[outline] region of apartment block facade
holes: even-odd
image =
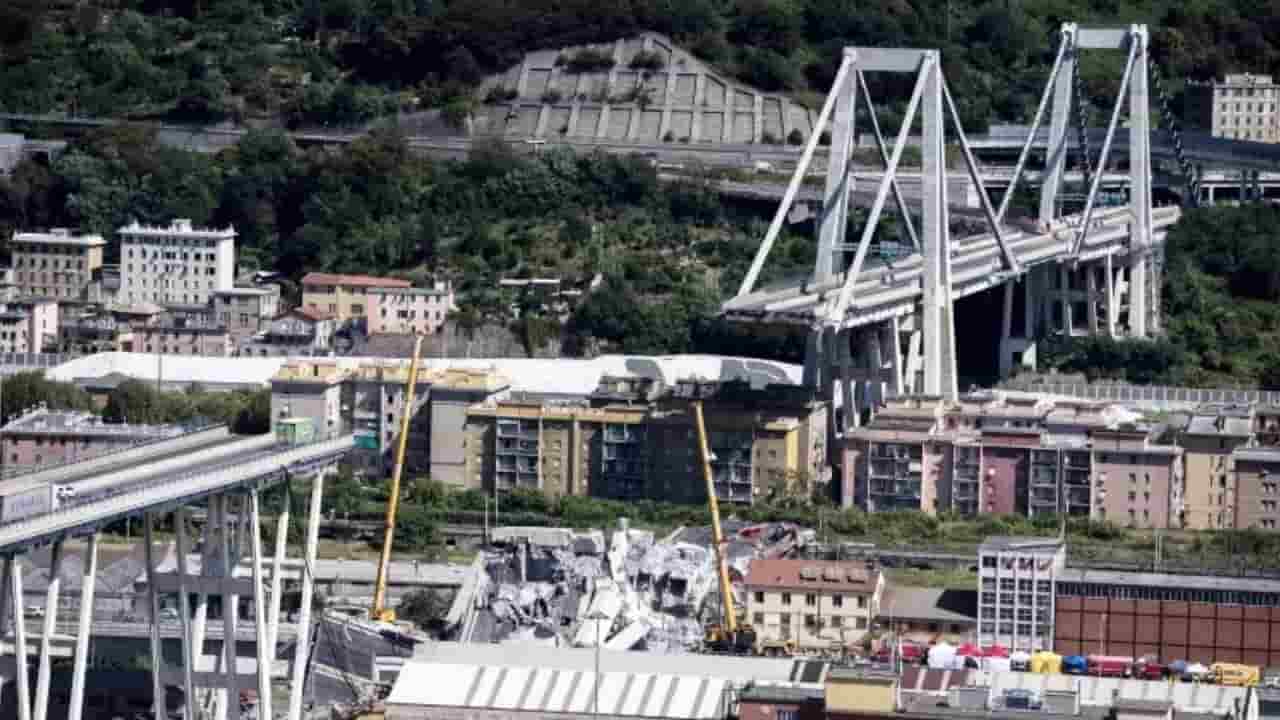
[[[875,619],[879,614],[885,582],[882,574],[860,562],[789,559],[756,559],[751,564],[744,582],[747,616],[760,642],[793,642],[800,651],[844,650],[859,644],[871,629]]]
[[[280,313],[280,287],[273,284],[259,287],[247,287],[237,286],[223,290],[217,290],[212,293],[210,312],[218,324],[226,328],[235,343],[260,332]]]
[[[824,479],[821,466],[825,458],[825,405],[815,401],[801,388],[777,385],[755,390],[740,383],[678,383],[671,389],[633,388],[629,401],[621,398],[614,378],[604,378],[599,389],[589,397],[568,400],[510,397],[469,409],[469,478],[479,472],[484,487],[538,487],[553,494],[576,494],[623,499],[664,499],[676,502],[702,502],[706,494],[690,402],[695,397],[703,400],[714,486],[720,501],[748,504],[771,494],[806,494]]]
[[[1178,444],[1184,449],[1185,485],[1183,521],[1185,527],[1193,529],[1219,529],[1236,527],[1235,508],[1235,450],[1251,446],[1254,442],[1254,410],[1248,405],[1203,405],[1194,412],[1178,436]]]
[[[390,278],[361,275],[347,275],[312,272],[302,277],[302,307],[310,310],[331,314],[342,327],[354,321],[366,323],[371,303],[370,291],[377,289],[409,289],[412,285],[408,281]]]
[[[120,239],[121,286],[119,299],[127,304],[149,302],[164,305],[207,305],[215,292],[231,290],[234,282],[236,232],[233,228],[215,229],[195,228],[189,219],[178,219],[168,226],[143,226],[135,222],[116,231]]]
[[[15,233],[10,243],[15,284],[19,295],[66,300],[82,299],[103,263],[103,255],[106,242],[100,235],[92,234],[78,235],[65,228],[55,228],[46,233],[30,232]]]
[[[1223,80],[1204,83],[1189,82],[1186,91],[1186,112],[1190,125],[1209,132],[1216,137],[1272,143],[1280,141],[1280,115],[1277,111],[1277,105],[1280,101],[1280,88],[1271,75],[1242,73],[1226,75]]]
[[[367,330],[369,334],[389,333],[426,335],[435,333],[443,326],[450,312],[456,310],[455,298],[451,283],[439,280],[430,288],[390,287],[373,287],[368,290],[366,310]]]
[[[988,537],[979,548],[979,595],[978,642],[983,646],[998,644],[1015,651],[1030,652],[1053,649],[1055,608],[1056,578],[1066,568],[1066,543],[1056,538]]]
[[[58,304],[52,299],[30,298],[7,301],[0,304],[0,352],[9,353],[37,353],[52,352],[56,346],[59,335],[59,321]]]
[[[1156,443],[1148,426],[1123,426],[1101,403],[1012,398],[993,393],[980,393],[963,396],[953,404],[934,397],[910,397],[892,401],[865,426],[849,432],[844,439],[843,503],[871,511],[905,509],[929,512],[951,511],[963,514],[1069,515],[1110,519],[1140,527],[1167,527],[1179,518],[1181,491],[1181,458],[1177,447]],[[1144,480],[1138,504],[1127,504],[1129,487],[1106,503],[1108,469],[1116,482],[1135,474]],[[1126,452],[1103,452],[1108,447]]]

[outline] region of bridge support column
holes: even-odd
[[[283,508],[277,520],[274,557],[270,590],[269,633],[268,645],[274,658],[278,652],[279,627],[283,587],[282,588],[284,562],[286,553],[288,530],[290,517],[289,498],[286,492]]]
[[[1039,220],[1043,223],[1052,222],[1057,216],[1057,198],[1066,164],[1068,152],[1067,132],[1070,122],[1071,103],[1074,77],[1078,69],[1079,50],[1076,44],[1077,28],[1075,24],[1064,24],[1061,32],[1062,42],[1068,46],[1052,89],[1052,110],[1046,154],[1045,169],[1040,197]]]
[[[924,368],[924,393],[955,399],[958,393],[955,359],[954,306],[952,294],[950,231],[948,217],[947,169],[945,159],[943,99],[941,68],[936,63],[926,69],[924,93],[921,98],[922,124],[922,251],[924,256],[922,317]]]
[[[72,681],[68,712],[68,720],[81,720],[84,702],[85,676],[89,650],[89,643],[92,624],[98,553],[98,536],[96,532],[88,537],[85,549],[80,598],[80,608],[77,629]]]
[[[255,616],[256,644],[256,665],[259,702],[258,709],[258,717],[267,720],[273,719],[271,696],[271,664],[274,658],[270,644],[268,625],[269,611],[267,607],[263,584],[263,559],[260,519],[260,510],[258,489],[252,489],[249,495],[249,523]]]
[[[237,638],[240,597],[234,579],[234,571],[241,557],[241,529],[245,513],[245,503],[241,502],[233,516],[225,511],[232,506],[232,496],[224,494],[223,536],[220,550],[224,572],[222,576],[223,586],[222,620],[223,628],[223,660],[225,707],[229,717],[238,717],[239,698]]]
[[[1113,265],[1113,257],[1109,252],[1105,257],[1104,271],[1105,293],[1106,333],[1108,337],[1116,338],[1116,320],[1118,312],[1118,308],[1115,278],[1115,271]]]
[[[301,603],[291,678],[288,720],[301,720],[303,690],[309,658],[312,651],[311,634],[311,610],[314,578],[313,569],[315,564],[323,487],[325,472],[316,473],[311,490],[305,550],[301,581]]]
[[[1088,300],[1086,304],[1086,317],[1089,335],[1097,335],[1099,330],[1096,266],[1091,264],[1084,267],[1086,279],[1086,293]]]
[[[154,515],[148,511],[144,516],[144,553],[148,591],[148,601],[150,628],[150,652],[153,698],[153,717],[158,719],[167,718],[164,686],[162,680],[162,663],[159,598],[156,581],[153,535]]]
[[[63,542],[59,540],[52,545],[49,573],[49,582],[47,588],[38,662],[37,685],[34,703],[34,720],[47,720],[48,703],[51,677],[51,662],[50,658],[52,637],[56,630],[56,622],[59,600],[63,546]],[[21,605],[17,610],[21,613]]]
[[[18,712],[18,720],[31,720],[31,697],[29,687],[29,670],[27,637],[24,614],[24,597],[21,565],[16,556],[8,556],[5,563],[9,573],[10,609],[14,624],[15,652],[16,700]]]
[[[183,668],[184,708],[184,720],[198,720],[198,699],[196,695],[193,676],[197,659],[203,654],[194,647],[188,584],[188,509],[184,506],[178,508],[174,514],[178,579],[179,609],[181,625],[181,643]]]

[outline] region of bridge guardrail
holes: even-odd
[[[1236,388],[1201,388],[1155,385],[1133,385],[1117,383],[1101,383],[1021,381],[1014,379],[1000,384],[998,388],[1009,390],[1048,393],[1101,401],[1162,404],[1245,403],[1280,404],[1280,391]]]

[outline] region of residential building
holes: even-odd
[[[619,391],[619,378],[605,376],[596,392],[586,397],[552,399],[536,396],[515,396],[494,400],[470,410],[468,479],[479,471],[485,488],[539,487],[553,494],[581,494],[622,499],[661,498],[677,502],[703,502],[706,495],[690,401],[702,399],[717,498],[727,502],[750,503],[771,494],[808,494],[826,480],[823,472],[826,407],[803,387],[775,385],[755,389],[742,382],[677,382],[674,387],[660,391],[643,381]]]
[[[431,288],[391,287],[370,287],[367,292],[366,325],[368,334],[390,333],[427,335],[436,333],[444,324],[448,314],[457,309],[451,282],[437,280]]]
[[[933,513],[946,508],[950,499],[948,436],[944,437],[943,414],[948,405],[939,397],[915,396],[888,402],[867,425],[848,432],[845,440],[844,465],[848,488],[841,496],[867,511],[908,509]]]
[[[55,228],[46,233],[32,232],[15,233],[10,244],[17,287],[19,294],[57,299],[81,299],[102,265],[105,241],[100,235],[92,234],[78,235],[65,228]]]
[[[91,305],[114,306],[120,302],[120,292],[122,280],[119,264],[108,265],[103,263],[95,272],[84,294],[84,300]]]
[[[738,720],[826,720],[824,696],[824,687],[811,687],[789,683],[785,684],[749,684],[737,693]]]
[[[846,650],[861,642],[879,613],[885,580],[881,573],[861,562],[756,558],[750,565],[744,584],[747,615],[760,643],[791,641],[802,651]]]
[[[365,323],[371,302],[369,291],[373,289],[391,288],[408,289],[412,284],[406,280],[362,275],[347,275],[312,272],[302,277],[302,307],[334,316],[339,326],[344,327],[354,321]]]
[[[1280,522],[1280,447],[1238,447],[1231,455],[1232,475],[1231,484],[1234,490],[1234,528],[1245,529],[1277,530]]]
[[[175,426],[165,426],[104,423],[98,416],[86,412],[53,411],[40,407],[29,410],[0,428],[0,455],[3,459],[4,475],[33,470],[40,467],[84,460],[133,445],[179,435],[183,431]]]
[[[1113,522],[1123,526],[1143,528],[1181,527],[1185,501],[1182,447],[1153,442],[1152,427],[1126,423],[1110,429],[1096,430],[1091,434],[1095,458],[1093,465],[1095,509],[1094,518]]]
[[[194,227],[189,219],[177,219],[168,226],[143,226],[135,222],[116,231],[120,238],[121,292],[122,300],[127,303],[146,302],[161,304],[207,305],[215,292],[229,290],[233,287],[235,264],[234,228],[204,229]]]
[[[226,328],[209,320],[206,316],[178,317],[169,316],[154,324],[136,326],[131,331],[133,351],[137,352],[218,357],[231,356],[233,347],[232,339]]]
[[[1235,527],[1234,451],[1251,445],[1256,420],[1251,406],[1209,404],[1198,407],[1176,438],[1184,453],[1184,482],[1183,511],[1180,526],[1192,529],[1218,529]]]
[[[39,353],[52,352],[56,347],[59,331],[58,303],[50,299],[36,298],[27,298],[0,303],[0,353]]]
[[[272,319],[264,330],[251,336],[241,338],[236,347],[237,354],[243,356],[320,356],[329,354],[333,348],[333,338],[337,328],[335,319],[327,313],[301,307],[295,308]]]
[[[1273,143],[1279,141],[1277,104],[1280,100],[1280,86],[1275,83],[1271,75],[1263,74],[1242,73],[1226,75],[1223,80],[1204,83],[1194,82],[1188,84],[1186,92],[1186,115],[1190,126],[1208,131],[1215,137]]]
[[[293,362],[282,365],[271,380],[271,417],[273,421],[286,418],[310,418],[317,433],[337,433],[344,428],[342,408],[342,383],[348,376],[348,370],[335,360],[313,360],[302,362]]]
[[[262,286],[237,286],[222,290],[215,290],[212,294],[210,311],[218,323],[227,329],[234,342],[238,344],[246,338],[261,332],[270,322],[280,314],[280,289],[278,285],[270,284]]]
[[[987,538],[979,548],[979,570],[978,643],[984,646],[999,644],[1011,649],[1029,652],[1054,648],[1054,602],[1056,577],[1065,568],[1066,548],[1061,538],[1025,538],[996,536]]]

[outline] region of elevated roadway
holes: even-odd
[[[895,261],[869,257],[854,286],[853,298],[843,322],[845,327],[857,327],[911,314],[923,295],[923,257],[917,252]],[[838,299],[844,280],[842,273],[830,282],[814,286],[806,279],[793,280],[731,299],[723,304],[722,311],[731,319],[771,323],[810,325],[815,317]],[[1002,268],[1000,253],[994,237],[988,233],[954,241],[951,266],[953,299],[960,299],[997,285],[1008,279]],[[1070,218],[1043,231],[1009,228],[1005,238],[1022,268],[1057,262],[1070,256],[1078,218]],[[1131,219],[1128,207],[1095,211],[1093,225],[1077,258],[1082,261],[1127,253]],[[1181,218],[1181,210],[1176,207],[1155,208],[1153,232],[1157,244],[1162,244],[1165,230]]]
[[[64,538],[89,533],[114,522],[149,511],[158,512],[171,509],[240,487],[263,487],[277,483],[291,474],[302,473],[330,464],[354,447],[353,436],[347,435],[306,445],[288,448],[270,447],[214,459],[198,458],[186,463],[175,463],[158,472],[144,465],[133,478],[126,476],[107,486],[95,486],[89,497],[78,497],[74,503],[50,513],[0,525],[0,553],[11,553]]]

